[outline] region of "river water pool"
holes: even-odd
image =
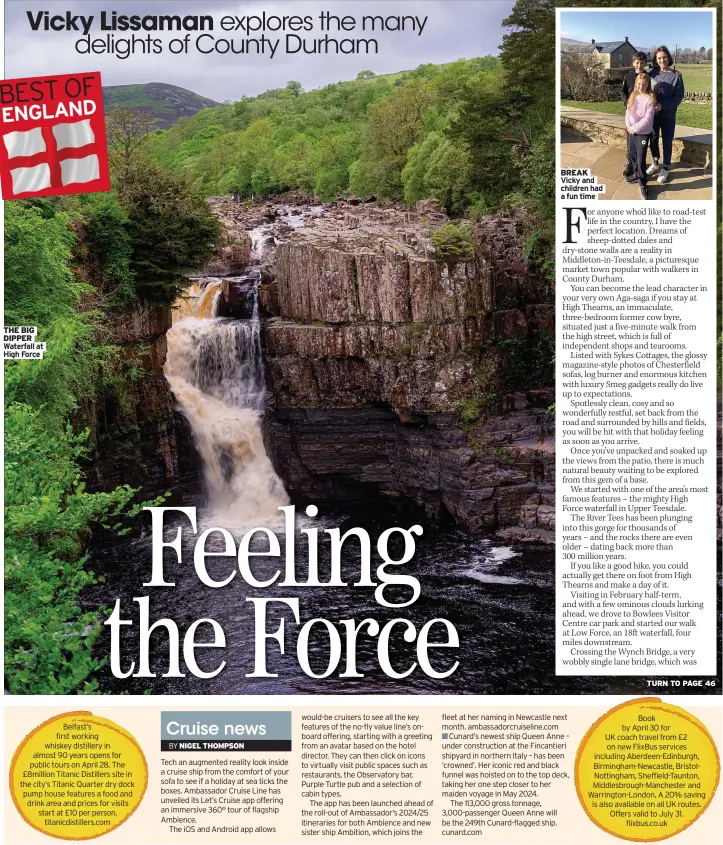
[[[322,529],[339,527],[342,535],[352,527],[365,527],[372,541],[372,574],[380,562],[374,545],[381,531],[393,525],[407,528],[419,521],[426,528],[413,559],[397,569],[420,580],[422,594],[414,604],[401,608],[382,608],[375,600],[373,587],[351,587],[359,577],[360,545],[353,537],[343,546],[342,577],[348,587],[249,587],[238,573],[226,587],[212,588],[201,583],[193,566],[194,535],[185,516],[167,520],[166,540],[174,538],[179,526],[183,528],[182,563],[178,564],[173,550],[165,550],[165,577],[174,587],[142,587],[151,574],[151,532],[95,547],[90,567],[105,580],[84,593],[85,607],[111,607],[119,598],[123,618],[134,621],[121,632],[121,670],[128,671],[132,660],[138,661],[138,605],[132,598],[150,596],[150,622],[169,617],[178,625],[181,640],[190,623],[201,618],[215,619],[225,631],[226,649],[197,649],[199,668],[212,672],[224,658],[227,666],[213,678],[196,678],[180,663],[184,678],[162,678],[168,667],[168,638],[164,629],[151,634],[150,665],[157,677],[114,679],[107,664],[101,672],[101,686],[105,692],[192,694],[491,694],[654,693],[644,679],[556,678],[554,672],[554,551],[547,547],[513,549],[451,528],[437,527],[406,515],[376,510],[360,516],[324,511],[312,522],[319,530],[319,569],[322,580],[328,571],[329,539]],[[341,678],[345,660],[345,636],[340,620],[374,618],[382,625],[393,618],[408,618],[418,630],[430,619],[446,618],[458,629],[460,648],[432,650],[432,664],[440,673],[459,660],[458,670],[444,680],[427,677],[419,667],[403,681],[385,676],[376,657],[378,637],[357,636],[357,670],[363,678]],[[299,598],[301,624],[313,618],[327,619],[339,628],[343,654],[338,670],[325,679],[310,678],[300,670],[295,647],[299,630],[288,607],[276,603],[268,604],[267,631],[276,631],[281,617],[285,618],[285,655],[281,655],[276,641],[267,641],[267,670],[278,678],[248,678],[254,667],[254,610],[248,597]],[[329,636],[320,624],[309,640],[310,668],[320,675],[329,663]],[[390,639],[390,664],[401,673],[415,660],[415,645],[403,641],[401,624]],[[252,569],[259,582],[268,578],[284,563],[284,532],[279,528],[281,558],[254,558]],[[238,567],[234,557],[209,558],[208,570],[215,580],[223,580]],[[303,581],[308,550],[297,529],[296,558],[297,580]],[[96,647],[97,654],[110,654],[109,629],[106,625]],[[409,587],[397,587],[385,594],[398,603],[411,595]],[[199,510],[199,531],[214,525],[214,514]],[[221,535],[210,535],[206,548],[224,551]],[[195,639],[207,642],[212,631],[208,625],[199,628]],[[268,549],[268,540],[260,537],[254,548]],[[297,519],[297,528],[310,527],[311,519]],[[244,531],[229,529],[237,542]]]

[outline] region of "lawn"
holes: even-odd
[[[712,65],[678,64],[676,67],[682,74],[686,91],[695,92],[712,92]]]
[[[699,104],[691,103],[683,103],[677,110],[676,120],[677,124],[703,129],[712,129],[712,103]],[[585,102],[562,100],[560,105],[619,115],[624,115],[622,103],[616,102]]]

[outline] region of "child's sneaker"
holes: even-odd
[[[638,181],[638,177],[635,173],[631,173],[633,174],[630,174],[625,177],[625,181],[628,183],[634,183]]]
[[[646,172],[648,176],[652,176],[656,174],[660,171],[660,167],[657,161],[653,161],[653,162],[648,168]]]
[[[624,179],[628,179],[628,177],[632,176],[634,172],[634,169],[628,165],[623,169],[622,175]]]
[[[645,200],[649,200],[649,193],[647,185],[643,183],[640,183],[640,193],[641,199]]]
[[[670,177],[669,174],[669,169],[663,167],[657,180],[658,184],[664,184],[668,182]]]

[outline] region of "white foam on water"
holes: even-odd
[[[490,550],[491,559],[496,563],[501,563],[505,561],[519,556],[519,553],[508,547],[495,547]]]
[[[463,571],[462,575],[482,583],[497,584],[522,584],[526,581],[510,576],[495,575],[495,570],[503,563],[520,555],[509,547],[491,547],[490,541],[482,541],[481,545],[485,546],[481,555],[474,559],[471,567]]]
[[[497,584],[520,584],[525,583],[523,580],[508,576],[500,576],[485,572],[470,569],[463,574],[472,579],[482,583]]]

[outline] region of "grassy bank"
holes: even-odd
[[[712,92],[712,65],[679,64],[675,66],[682,73],[686,92]]]

